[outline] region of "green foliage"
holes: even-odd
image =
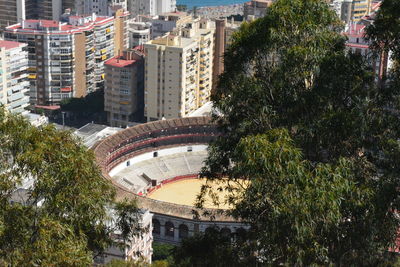
[[[118,220],[116,222],[116,227],[121,230],[121,235],[124,239],[125,242],[132,239],[136,236],[143,231],[147,231],[150,229],[142,229],[139,223],[141,214],[135,199],[131,200],[126,200],[119,202],[115,204],[114,208],[116,212]]]
[[[172,266],[174,265],[170,265],[168,261],[156,261],[151,263],[153,264],[149,264],[143,261],[126,261],[124,260],[114,259],[105,266],[110,267],[167,267]]]
[[[104,110],[104,91],[102,90],[98,90],[91,93],[84,97],[78,98],[72,98],[66,99],[61,102],[61,109],[65,111],[68,111],[82,113],[86,113],[103,112]]]
[[[171,265],[169,260],[156,260],[158,261],[154,261],[151,265],[151,267],[165,267],[174,266],[172,265]]]
[[[124,205],[125,211],[117,220],[117,228],[111,228],[107,222],[110,220],[106,208],[113,206],[114,190],[109,183],[102,177],[101,172],[96,164],[93,153],[85,147],[69,132],[56,130],[53,126],[49,125],[38,128],[32,126],[22,117],[5,113],[4,109],[0,106],[0,186],[0,259],[5,262],[14,266],[29,265],[52,266],[79,266],[91,264],[94,255],[101,252],[111,244],[110,234],[120,226],[127,224],[122,221],[133,223],[133,215],[128,213],[136,213],[136,206],[128,208],[129,204],[117,204],[117,209]],[[28,178],[34,178],[32,187],[24,191],[16,189]]]
[[[275,129],[258,136],[250,136],[242,139],[235,152],[235,166],[232,171],[238,176],[248,178],[251,182],[246,190],[244,198],[239,200],[233,213],[237,217],[241,218],[250,223],[259,243],[258,249],[262,250],[266,261],[275,264],[286,263],[292,266],[298,264],[307,266],[313,263],[322,264],[330,263],[330,253],[336,244],[332,238],[340,239],[336,234],[337,228],[346,227],[348,218],[343,218],[341,212],[341,204],[347,200],[356,201],[355,205],[363,206],[362,200],[368,200],[371,194],[370,190],[363,188],[358,188],[354,178],[355,174],[353,163],[345,159],[340,159],[336,166],[321,163],[314,166],[308,161],[304,160],[300,150],[294,147],[291,138],[286,130]],[[352,193],[362,198],[354,200],[350,198]],[[326,238],[332,234],[331,238]]]
[[[277,0],[265,17],[242,26],[225,56],[226,70],[220,77],[217,91],[213,97],[214,105],[222,114],[213,116],[223,134],[209,148],[209,155],[203,175],[212,179],[228,176],[232,183],[242,178],[251,181],[242,194],[232,194],[228,200],[236,206],[231,213],[251,226],[250,240],[254,246],[253,251],[267,264],[317,264],[374,265],[381,260],[388,248],[394,245],[399,222],[391,211],[398,209],[398,193],[400,166],[400,158],[399,87],[391,84],[377,89],[370,67],[362,56],[346,52],[340,23],[324,1],[314,0]],[[226,190],[238,193],[229,183]]]
[[[387,0],[383,1],[372,25],[367,29],[367,33],[368,37],[372,42],[374,48],[378,50],[382,50],[387,52],[392,51],[397,59],[400,59],[400,28],[399,24],[400,20],[400,2],[396,0]]]
[[[175,247],[175,246],[168,244],[156,242],[153,242],[153,255],[152,259],[153,261],[166,260],[172,255],[173,250]]]
[[[247,248],[247,244],[243,243],[241,238],[237,238],[235,242],[231,242],[231,238],[228,236],[222,235],[218,229],[212,229],[203,233],[199,233],[183,240],[180,246],[175,248],[173,255],[173,266],[188,267],[194,267],[234,266],[255,266],[255,258],[244,249]]]

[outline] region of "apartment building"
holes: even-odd
[[[25,20],[21,23],[6,27],[4,34],[5,39],[18,42],[27,43],[29,64],[30,96],[30,103],[38,105],[57,105],[64,99],[74,97],[81,97],[95,90],[104,88],[104,62],[114,56],[114,17],[99,17],[93,16],[69,16],[69,23],[46,20]]]
[[[371,9],[372,0],[353,0],[352,7],[352,20],[355,22],[359,21],[361,18],[370,13]]]
[[[75,0],[74,6],[75,8],[74,10],[76,14],[90,14],[94,13],[99,16],[114,16],[115,11],[119,9],[122,9],[127,10],[127,0]]]
[[[244,3],[244,16],[246,20],[263,17],[266,13],[268,8],[272,5],[273,1],[271,0],[252,0]]]
[[[147,22],[139,22],[133,21],[128,24],[128,25],[129,47],[133,47],[140,46],[150,41],[151,37],[151,23]]]
[[[145,104],[144,113],[147,121],[154,121],[154,120],[184,117],[205,104],[209,100],[212,86],[212,78],[214,39],[214,29],[209,21],[196,19],[189,23],[184,27],[157,39],[151,41],[144,45],[146,57],[145,62]]]
[[[158,16],[159,17],[152,18],[140,17],[141,21],[147,22],[151,23],[151,40],[162,36],[176,28],[180,28],[193,21],[193,17],[185,12],[181,12],[173,11],[175,12],[164,13]]]
[[[169,12],[172,12],[176,10],[176,0],[132,0],[128,1],[128,10],[131,14],[133,18],[139,15],[147,15],[154,16]]]
[[[346,24],[350,22],[357,22],[361,20],[365,15],[369,14],[372,10],[373,4],[374,6],[373,0],[334,0],[332,4],[332,5],[334,9],[337,13],[342,21],[344,21]]]
[[[392,66],[393,63],[388,53],[376,54],[370,49],[370,41],[365,38],[366,34],[367,25],[364,24],[350,23],[348,29],[344,33],[348,39],[346,43],[346,47],[353,52],[358,53],[362,55],[366,58],[372,69],[378,82],[382,80],[386,75],[388,71]]]
[[[129,37],[128,26],[129,12],[128,12],[123,9],[119,9],[115,11],[114,18],[115,18],[114,23],[114,29],[115,33],[114,40],[114,54],[117,55],[121,52],[129,48]]]
[[[28,66],[28,53],[26,50],[27,45],[22,43],[0,40],[0,104],[4,105],[9,112],[18,113],[23,113],[28,105],[29,103],[29,86],[27,70]]]
[[[65,9],[69,8],[73,9],[75,4],[74,0],[0,0],[0,28],[4,29],[7,26],[22,22],[22,20],[31,19],[58,20],[60,20],[60,16],[61,16]]]
[[[125,51],[120,55],[108,60],[105,64],[106,68],[106,73],[105,80],[106,80],[104,97],[105,99],[105,110],[107,113],[107,119],[110,126],[119,127],[126,127],[135,121],[140,121],[143,119],[144,93],[144,57],[141,52],[133,50]]]

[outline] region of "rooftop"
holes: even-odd
[[[49,20],[25,20],[26,23],[39,23],[41,27],[47,28],[58,27],[59,27],[60,23],[59,21]]]
[[[115,57],[110,59],[105,62],[105,64],[110,66],[117,67],[121,68],[131,66],[137,61],[135,60],[128,60],[124,59],[119,56],[117,56]]]
[[[120,131],[124,129],[120,128],[114,127],[109,127],[104,125],[89,123],[74,132],[75,135],[82,139],[83,143],[89,148],[93,146],[99,141]]]
[[[6,27],[6,31],[10,31],[27,32],[27,33],[34,32],[51,32],[55,31],[58,34],[75,32],[79,32],[90,29],[91,27],[103,24],[114,20],[114,17],[99,17],[91,18],[88,16],[69,16],[70,21],[73,25],[63,22],[51,20],[25,20],[20,23],[12,25]],[[80,22],[79,19],[83,19]]]
[[[1,48],[5,48],[7,50],[19,47],[23,45],[24,44],[18,43],[20,42],[8,41],[0,40],[0,46]]]

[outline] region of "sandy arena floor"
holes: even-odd
[[[196,200],[196,196],[200,193],[201,187],[203,185],[206,183],[206,179],[186,179],[178,181],[169,183],[164,185],[160,188],[152,192],[148,197],[152,199],[173,203],[183,205],[193,206]],[[221,204],[217,207],[212,203],[211,199],[207,195],[206,201],[204,205],[205,208],[217,208],[227,209],[230,207],[226,204]],[[219,196],[220,202],[223,202],[228,192],[214,190],[214,192],[218,192]],[[218,185],[214,185],[213,188],[218,188]]]

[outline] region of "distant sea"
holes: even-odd
[[[187,5],[188,9],[190,9],[194,7],[195,6],[199,7],[210,6],[219,6],[237,4],[241,4],[247,1],[245,0],[177,0],[177,4],[180,5]]]

